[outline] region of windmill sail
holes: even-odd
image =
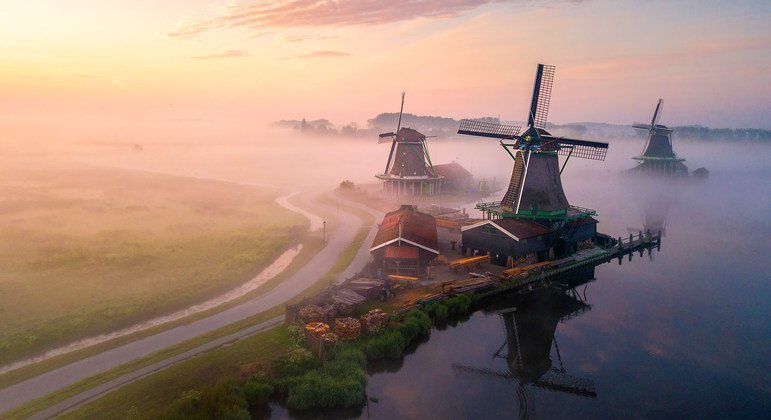
[[[541,135],[545,151],[554,148],[561,155],[602,161],[605,160],[609,144],[604,142],[599,142],[593,141],[572,139],[561,137],[556,137],[549,135]]]
[[[555,66],[538,64],[528,117],[528,128],[520,135],[520,127],[496,124],[472,120],[462,120],[457,133],[461,134],[502,139],[513,139],[514,143],[501,143],[514,160],[514,166],[509,186],[500,203],[481,204],[478,208],[503,217],[521,217],[554,220],[583,217],[595,214],[594,210],[574,208],[570,205],[563,190],[558,155],[567,156],[566,162],[570,157],[574,157],[596,160],[604,160],[607,153],[608,143],[552,136],[545,128],[548,114],[555,72]]]
[[[399,131],[401,127],[401,121],[403,112],[404,104],[405,92],[402,92],[401,97],[401,103],[399,116],[397,125],[397,129],[395,133],[391,132],[382,134],[378,137],[382,138],[390,136],[393,136],[393,139],[389,155],[384,172],[384,173],[388,173],[391,163],[395,148],[397,140],[397,136]]]
[[[504,139],[512,139],[516,137],[521,128],[520,126],[506,125],[467,119],[462,119],[460,123],[458,134]]]
[[[546,125],[555,71],[555,67],[551,65],[538,64],[533,93],[531,101],[530,110],[528,117],[528,126],[544,129]]]

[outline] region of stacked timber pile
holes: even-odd
[[[319,305],[310,304],[305,306],[299,310],[299,315],[303,322],[307,324],[313,322],[320,322],[325,320],[325,312]]]
[[[332,297],[333,302],[346,304],[347,305],[353,306],[357,305],[366,300],[366,298],[352,290],[345,288],[335,291]]]
[[[355,339],[360,335],[361,331],[361,325],[360,321],[354,318],[348,317],[346,318],[340,318],[335,320],[335,332],[340,339]]]
[[[441,283],[443,292],[451,294],[463,293],[478,290],[492,285],[494,281],[484,276],[479,277],[475,277],[463,280],[450,281]]]
[[[336,301],[328,305],[326,305],[322,308],[326,319],[331,319],[343,316],[349,316],[353,311],[353,305],[337,301]]]
[[[370,298],[377,298],[380,293],[382,285],[382,282],[375,279],[357,279],[349,281],[346,285],[346,287],[360,295]]]
[[[312,304],[307,305],[301,308],[299,312],[299,316],[304,323],[320,322],[343,316],[349,316],[353,311],[353,305],[343,302],[337,301],[324,306],[320,306]]]
[[[388,323],[389,317],[385,312],[380,309],[373,309],[366,314],[360,317],[361,323],[365,331],[369,334],[374,334],[379,332],[383,330]]]
[[[449,262],[448,265],[450,269],[456,271],[464,268],[467,270],[474,266],[481,266],[481,264],[490,262],[490,255],[482,255],[480,256],[476,256],[454,260]]]

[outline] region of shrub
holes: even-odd
[[[273,385],[264,380],[257,378],[251,378],[245,382],[243,389],[244,396],[249,405],[253,407],[265,404],[268,402],[270,395],[274,392],[275,388]]]
[[[397,358],[401,356],[407,344],[407,340],[405,338],[399,331],[390,330],[369,339],[365,347],[366,356],[371,360],[381,359],[386,357],[391,358]]]
[[[287,377],[298,376],[318,366],[319,362],[309,350],[299,347],[291,350],[288,357],[284,359],[273,362],[273,369],[281,377]]]
[[[453,297],[446,300],[443,304],[447,306],[448,310],[450,316],[456,316],[465,315],[469,311],[471,304],[471,298],[466,295],[458,295]]]
[[[429,333],[431,328],[431,319],[425,312],[418,310],[412,310],[405,315],[402,326],[400,329],[403,334],[407,338],[409,342],[419,335],[425,335]]]
[[[301,347],[307,345],[307,340],[305,332],[300,326],[294,325],[290,325],[287,329],[287,334],[288,332],[289,339],[293,346],[297,347]]]
[[[287,405],[291,408],[304,410],[314,408],[348,407],[360,404],[364,399],[364,394],[366,383],[366,374],[361,366],[351,361],[336,360],[329,363],[326,367],[308,372],[301,377],[290,386],[288,390]]]
[[[199,391],[193,390],[187,391],[170,405],[162,418],[173,419],[249,419],[248,405],[238,385],[231,379],[227,379],[220,382],[215,386]]]
[[[446,321],[449,315],[449,310],[447,306],[443,303],[436,303],[431,308],[431,313],[435,321],[442,322]]]
[[[366,355],[359,349],[355,347],[344,347],[337,351],[334,357],[334,361],[341,361],[350,362],[355,364],[362,368],[365,368],[367,360]]]

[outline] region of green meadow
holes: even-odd
[[[0,366],[85,337],[108,332],[189,306],[226,291],[250,279],[290,246],[299,242],[308,225],[305,219],[278,206],[273,200],[278,192],[227,183],[133,171],[69,165],[39,167],[17,164],[0,167],[0,348]]]

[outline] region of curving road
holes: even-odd
[[[352,241],[362,226],[361,220],[356,216],[324,204],[310,196],[312,208],[320,207],[335,215],[335,220],[328,221],[327,245],[304,266],[274,289],[247,302],[202,319],[138,340],[72,363],[0,390],[0,415],[16,406],[48,394],[78,381],[203,334],[244,319],[287,301],[319,279],[330,270],[342,252]],[[77,395],[39,414],[44,417],[54,415],[149,373],[145,372],[133,378],[123,377],[82,394]],[[373,223],[367,237],[349,267],[340,276],[340,280],[349,277],[362,269],[369,257],[368,246],[376,233],[377,224]],[[369,212],[378,222],[382,217],[382,213],[357,203],[336,198],[339,202]],[[171,358],[154,365],[153,372],[179,361]],[[254,331],[240,332],[242,337],[268,327],[266,323]],[[206,349],[199,348],[190,351],[195,355]],[[181,355],[182,359],[190,357]]]

